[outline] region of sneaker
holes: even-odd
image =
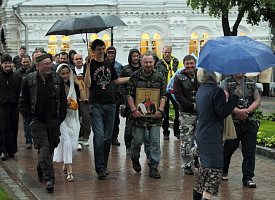
[[[196,156],[194,158],[194,164],[195,168],[199,168],[200,166],[199,158],[200,157]]]
[[[108,175],[110,174],[108,173],[110,173],[108,169],[105,169],[105,174]]]
[[[31,149],[32,148],[32,144],[31,143],[27,143],[26,145],[26,149]]]
[[[185,174],[192,175],[194,174],[194,172],[191,167],[185,167],[184,172]]]
[[[136,172],[140,172],[141,170],[141,166],[139,162],[140,161],[132,161],[132,166],[133,168]]]
[[[84,141],[83,144],[85,146],[89,146],[89,142],[88,141]]]
[[[82,150],[82,145],[80,144],[78,144],[78,150]]]
[[[112,142],[113,146],[114,145],[120,146],[120,141],[119,143],[118,139],[113,139]]]
[[[54,190],[54,186],[53,182],[49,181],[46,183],[46,189],[48,192],[52,192]]]
[[[164,140],[169,140],[169,135],[164,135]]]
[[[155,168],[150,168],[149,175],[149,176],[153,178],[160,179],[161,177],[157,169]]]
[[[79,139],[78,144],[82,144],[81,145],[84,143],[81,139],[81,142]]]
[[[98,179],[103,180],[106,176],[105,170],[98,172]]]
[[[228,179],[228,173],[222,173],[221,180],[227,181]]]

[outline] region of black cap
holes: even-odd
[[[10,55],[6,54],[4,54],[1,58],[1,63],[7,62],[8,61],[12,62],[12,57]]]
[[[112,51],[116,53],[116,50],[114,46],[109,46],[106,51],[107,52]]]
[[[49,53],[45,53],[47,54],[43,54],[36,58],[37,63],[39,63],[43,60],[48,58],[52,59],[50,60],[53,61],[52,55]]]

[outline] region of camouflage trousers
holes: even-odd
[[[190,167],[193,166],[194,162],[194,157],[197,156],[198,156],[198,149],[196,143],[192,148],[192,141],[193,135],[195,138],[196,133],[197,121],[197,117],[195,114],[191,114],[183,112],[181,112],[179,117],[180,125],[180,141],[181,139],[180,153],[183,163],[182,168]]]
[[[198,174],[196,180],[196,188],[197,192],[202,194],[205,191],[215,196],[218,195],[219,187],[221,179],[222,173],[222,168],[209,168],[203,167],[201,166],[198,171]]]

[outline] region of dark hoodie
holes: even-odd
[[[128,64],[122,67],[124,68],[121,70],[120,77],[129,77],[136,71],[141,68],[141,66],[139,62],[139,67],[135,67],[133,66],[131,61],[131,57],[134,52],[137,52],[140,56],[140,53],[138,49],[131,49],[128,56]],[[120,90],[121,94],[123,97],[126,103],[127,101],[126,97],[127,93],[127,84],[123,84],[121,85],[120,86]]]

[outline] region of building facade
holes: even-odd
[[[171,45],[173,49],[173,54],[181,60],[187,54],[194,53],[196,56],[207,40],[215,38],[223,35],[221,19],[214,18],[209,16],[208,12],[202,13],[187,6],[186,1],[172,0],[155,0],[149,2],[145,0],[136,1],[132,0],[80,0],[68,1],[62,0],[58,1],[54,0],[27,0],[23,1],[13,0],[3,0],[0,13],[2,25],[2,40],[1,51],[9,53],[13,56],[17,55],[21,45],[26,46],[30,55],[36,47],[42,47],[48,52],[53,54],[63,51],[75,50],[83,55],[87,55],[86,36],[80,34],[68,36],[57,35],[53,36],[44,36],[50,28],[57,20],[87,14],[114,14],[127,24],[127,26],[119,27],[114,27],[114,45],[117,49],[117,60],[123,64],[127,63],[129,49],[134,48],[140,49],[141,53],[146,53],[149,49],[154,51],[160,57],[163,45]],[[247,24],[244,17],[238,29],[238,35],[245,35],[270,46],[271,44],[271,30],[267,22],[261,22],[259,26],[252,26]],[[89,44],[96,38],[103,39],[108,47],[111,43],[111,30],[109,29],[96,34],[90,33],[88,35]],[[232,26],[237,16],[237,10],[230,10],[230,21]]]

